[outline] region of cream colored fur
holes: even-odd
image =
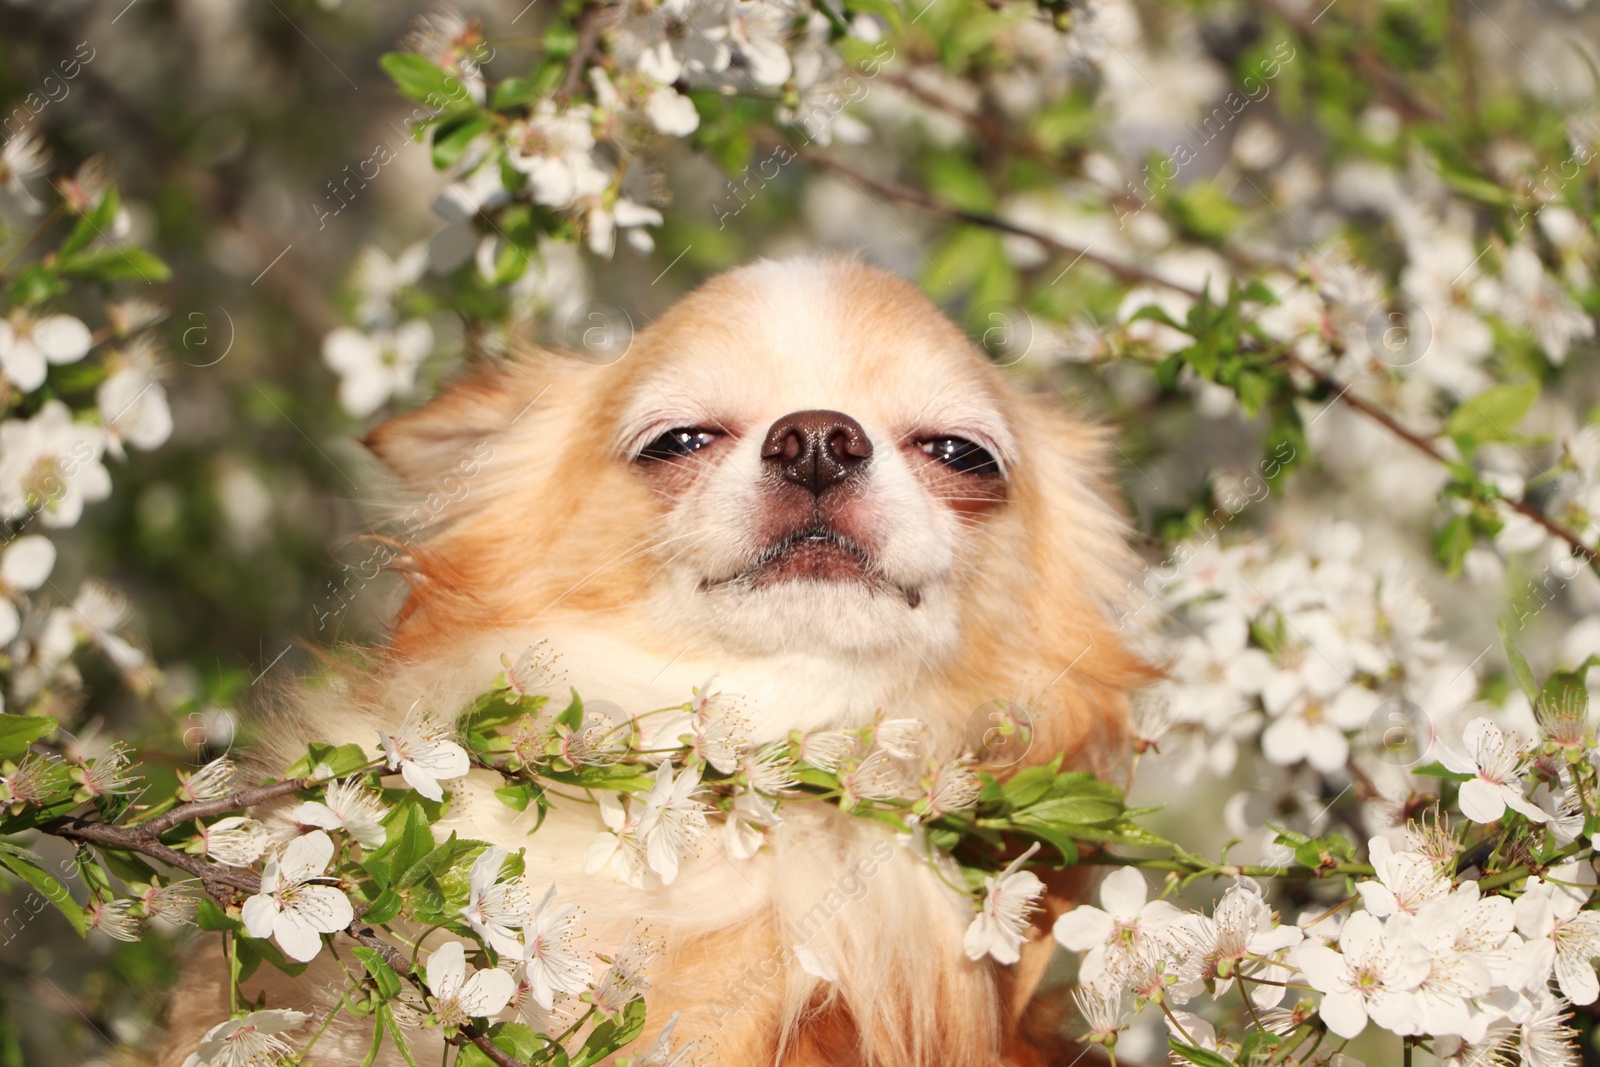
[[[303,688],[263,711],[256,760],[274,771],[301,755],[306,741],[358,742],[376,753],[377,729],[395,730],[416,704],[452,714],[484,690],[507,656],[547,641],[572,687],[634,713],[683,702],[714,673],[719,691],[744,695],[756,741],[784,738],[790,730],[865,725],[878,713],[924,719],[940,749],[953,753],[981,738],[986,701],[1021,699],[1034,713],[1039,736],[1024,765],[1064,749],[1078,765],[1112,769],[1121,755],[1126,691],[1149,676],[1113,624],[1130,563],[1119,515],[1109,502],[1098,432],[1017,391],[912,286],[848,258],[761,262],[708,283],[643,332],[621,362],[600,368],[560,354],[529,353],[460,383],[431,405],[380,428],[369,444],[415,493],[428,494],[476,455],[466,487],[401,564],[413,585],[388,646],[319,688]],[[722,1064],[988,1065],[1026,1060],[1012,1016],[1027,993],[993,965],[966,960],[960,942],[972,910],[877,823],[793,804],[764,852],[745,862],[728,858],[715,831],[671,886],[643,891],[584,869],[584,849],[601,824],[592,807],[560,804],[541,830],[494,798],[495,778],[478,770],[454,786],[448,816],[437,829],[526,851],[529,888],[582,904],[588,946],[613,952],[639,920],[669,946],[651,981],[650,1034],[679,1010],[678,1038],[702,1038]],[[782,582],[759,589],[719,581],[759,551],[765,501],[758,442],[777,417],[811,407],[844,411],[862,423],[877,447],[855,511],[886,581],[921,592],[921,604],[855,583]],[[984,442],[1007,468],[1002,500],[969,500],[914,447],[916,434],[953,433]],[[227,1009],[216,958],[196,958],[177,997],[165,1063],[175,1066]],[[639,470],[630,453],[663,429],[701,424],[729,431],[714,448],[668,475]],[[341,985],[325,954],[312,976],[294,984],[265,974],[251,992],[284,1007],[336,1001]],[[358,1062],[371,1026],[352,1019],[320,1041],[312,1062]],[[801,943],[839,973],[837,983],[816,980],[792,956]],[[419,1036],[420,1063],[440,1052]]]

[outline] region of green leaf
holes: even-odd
[[[496,85],[491,98],[491,106],[498,111],[509,111],[531,106],[538,98],[538,93],[530,80],[518,77],[507,78]]]
[[[1185,1044],[1174,1037],[1169,1037],[1169,1046],[1173,1053],[1185,1060],[1201,1067],[1237,1067],[1233,1062],[1213,1051]]]
[[[381,1048],[386,1025],[382,1017],[375,1015],[373,1021],[373,1030],[372,1041],[368,1051],[361,1062],[360,1067],[372,1067]]]
[[[413,868],[434,849],[435,843],[427,818],[419,803],[407,806],[405,823],[400,826],[391,825],[388,829],[388,840],[395,842],[395,848],[389,856],[391,872],[401,875]]]
[[[541,1062],[549,1044],[524,1024],[509,1022],[493,1025],[487,1032],[487,1036],[496,1047],[527,1063]],[[456,1067],[493,1067],[493,1061],[473,1044],[462,1047],[455,1061]],[[554,1067],[562,1067],[568,1062],[563,1052],[558,1052],[554,1059],[546,1061]]]
[[[1438,761],[1434,761],[1427,764],[1411,768],[1410,773],[1417,776],[1429,777],[1456,782],[1464,782],[1472,780],[1473,775],[1451,771]]]
[[[434,167],[439,170],[445,170],[455,165],[461,158],[472,141],[491,126],[490,116],[479,114],[466,116],[463,121],[443,124],[435,130],[432,147],[432,159]]]
[[[472,729],[481,731],[516,722],[526,716],[535,715],[548,703],[549,698],[544,695],[526,696],[516,701],[507,701],[502,693],[496,692],[479,699],[473,710],[466,718],[467,725]]]
[[[141,249],[111,247],[61,258],[56,264],[57,270],[64,274],[102,282],[135,281],[154,283],[164,282],[170,279],[171,271],[164,262],[152,254]]]
[[[15,846],[8,846],[0,850],[0,864],[36,891],[61,912],[80,935],[87,935],[89,918],[84,908],[74,901],[66,886],[56,877],[43,868],[26,858],[32,854]]]
[[[378,1014],[379,1018],[398,1048],[402,1058],[408,1067],[419,1067],[409,1047],[408,1041],[399,1024],[387,999],[379,1005]]]
[[[297,977],[306,970],[307,963],[289,961],[272,941],[244,936],[237,936],[235,950],[240,966],[240,982],[251,976],[263,960],[291,977]]]
[[[1531,704],[1538,700],[1539,688],[1526,661],[1512,640],[1505,619],[1500,619],[1499,627],[1505,653],[1513,675]]]
[[[380,58],[379,64],[390,76],[402,94],[438,110],[443,110],[452,102],[469,101],[459,80],[424,57],[411,53],[388,53]]]
[[[1540,395],[1539,382],[1497,385],[1464,400],[1452,413],[1446,425],[1446,432],[1461,444],[1464,451],[1470,451],[1477,443],[1514,440],[1516,429],[1529,412]]]
[[[642,772],[637,765],[619,763],[606,765],[587,765],[563,772],[552,769],[541,772],[542,776],[557,782],[590,788],[627,792],[639,792],[648,790],[653,785],[653,779]]]
[[[307,755],[295,763],[286,773],[286,778],[307,777],[317,772],[317,767],[325,767],[333,777],[345,777],[365,767],[371,760],[359,744],[348,744],[336,746],[321,743],[311,743],[307,748]]]
[[[385,889],[372,902],[362,914],[362,921],[376,925],[381,925],[391,921],[399,912],[404,902],[402,897],[392,889]]]
[[[353,946],[351,952],[360,961],[367,972],[373,979],[383,999],[387,1000],[398,996],[402,987],[401,979],[376,950],[363,946]]]
[[[519,812],[524,811],[535,796],[542,792],[533,783],[525,782],[520,782],[513,785],[495,789],[495,796],[508,806]]]
[[[120,208],[120,197],[113,186],[107,189],[98,202],[78,220],[73,231],[58,249],[58,256],[69,256],[88,246],[96,237],[104,236],[106,230],[111,227]]]
[[[19,306],[33,306],[69,291],[69,285],[59,277],[54,268],[35,263],[19,271],[10,291],[12,301]]]
[[[1085,826],[1076,830],[1073,835],[1076,839],[1133,847],[1149,847],[1162,848],[1172,846],[1170,841],[1130,820],[1120,820],[1107,826]]]
[[[598,1063],[637,1038],[643,1029],[645,1021],[645,1003],[641,997],[628,1003],[621,1014],[620,1020],[606,1020],[595,1027],[572,1059],[572,1067],[586,1067]]]
[[[1283,1038],[1279,1035],[1265,1031],[1252,1031],[1243,1037],[1237,1063],[1252,1064],[1265,1061],[1259,1055],[1266,1050],[1276,1048],[1282,1044]]]
[[[57,720],[50,717],[33,717],[14,715],[0,715],[0,759],[18,760],[24,756],[33,742],[53,735],[57,727]]]
[[[1020,771],[1011,777],[1001,788],[1004,798],[1016,808],[1024,808],[1043,799],[1058,775],[1063,755],[1059,753],[1049,764],[1033,766]]]
[[[211,932],[233,931],[242,932],[244,928],[241,921],[226,914],[218,904],[209,896],[201,896],[196,911],[196,923],[200,930]]]
[[[1467,553],[1475,544],[1475,536],[1468,515],[1457,515],[1452,518],[1433,535],[1433,547],[1436,558],[1445,569],[1447,574],[1453,577],[1460,573]]]

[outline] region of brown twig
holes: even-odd
[[[1288,362],[1308,375],[1322,388],[1333,392],[1337,401],[1377,423],[1418,451],[1445,465],[1451,462],[1439,448],[1428,439],[1402,425],[1390,414],[1366,400],[1354,394],[1351,388],[1291,355]],[[1505,500],[1506,505],[1535,522],[1552,535],[1564,542],[1590,566],[1600,572],[1600,553],[1586,544],[1575,534],[1563,527],[1538,508],[1521,500]]]
[[[229,868],[177,851],[159,840],[160,833],[191,819],[241,810],[308,787],[310,779],[299,778],[234,792],[222,798],[185,805],[145,823],[128,826],[114,826],[74,816],[61,817],[38,828],[44,833],[77,843],[103,846],[142,855],[198,877],[209,895],[225,908],[233,902],[236,891],[252,895],[260,892],[260,879],[253,871]],[[367,906],[357,903],[354,918],[344,931],[352,940],[378,954],[395,973],[421,989],[423,984],[411,971],[410,961],[362,918]],[[499,1067],[530,1067],[498,1047],[486,1035],[469,1024],[461,1027],[455,1043],[471,1042]]]
[[[1073,247],[1042,233],[992,215],[966,210],[939,200],[920,190],[874,178],[828,154],[811,148],[796,148],[770,131],[757,131],[757,139],[769,147],[786,147],[808,163],[839,174],[883,196],[920,207],[940,216],[1032,239],[1056,254],[1099,264],[1123,282],[1157,285],[1198,300],[1202,292],[1144,269],[1093,253],[1090,249]],[[1355,395],[1349,388],[1291,355],[1288,360],[1335,396],[1335,401],[1374,421],[1418,451],[1447,466],[1450,461],[1432,442],[1407,428],[1382,409]],[[1535,506],[1524,501],[1507,501],[1508,506],[1536,523],[1566,544],[1600,574],[1600,554]]]
[[[558,106],[564,106],[573,98],[582,83],[585,71],[597,49],[604,20],[610,9],[608,5],[601,3],[592,3],[585,6],[576,21],[577,43],[564,71],[562,79],[552,98]]]
[[[915,205],[940,216],[1033,240],[1058,255],[1097,264],[1124,282],[1154,284],[1198,298],[1202,295],[1199,290],[1161,277],[1145,269],[1093,252],[1092,248],[1082,248],[1064,243],[1048,235],[990,214],[968,210],[942,201],[920,190],[873,177],[827,153],[808,147],[797,148],[773,132],[757,129],[756,140],[771,148],[785,147],[810,164],[836,173],[883,196]]]

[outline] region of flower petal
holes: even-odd
[[[1057,942],[1069,950],[1084,951],[1104,944],[1111,935],[1115,927],[1115,922],[1111,916],[1100,909],[1085,904],[1061,915],[1054,924],[1053,932]]]
[[[1144,877],[1136,868],[1122,867],[1107,876],[1101,887],[1100,896],[1102,907],[1112,916],[1127,920],[1136,918],[1145,904],[1148,894],[1148,888]]]

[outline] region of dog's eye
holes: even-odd
[[[985,475],[995,475],[999,473],[999,464],[991,453],[979,445],[967,439],[947,436],[928,439],[918,443],[918,447],[928,456],[958,472]]]
[[[694,428],[675,428],[664,433],[644,446],[637,458],[641,461],[665,460],[679,458],[698,451],[715,442],[718,434]]]

